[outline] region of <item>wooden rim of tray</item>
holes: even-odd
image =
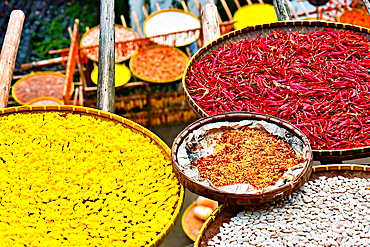
[[[288,30],[293,27],[305,27],[310,26],[318,28],[330,28],[343,29],[369,35],[370,39],[370,29],[364,27],[348,24],[336,22],[300,20],[298,21],[287,21],[251,26],[228,33],[214,40],[207,45],[198,50],[196,54],[191,58],[185,70],[182,80],[182,85],[186,100],[190,107],[199,118],[207,117],[208,115],[191,97],[186,87],[185,80],[187,74],[190,68],[195,61],[208,55],[212,50],[216,49],[225,42],[231,41],[236,42],[245,38],[246,33],[267,29],[271,29],[271,32],[279,29]],[[352,159],[370,156],[370,146],[350,149],[332,150],[312,150],[314,155],[314,160],[331,161],[339,161],[348,159]]]
[[[159,14],[166,12],[177,12],[181,13],[186,14],[193,17],[194,18],[199,22],[201,28],[201,22],[199,18],[195,15],[189,11],[185,11],[180,9],[173,8],[169,8],[169,9],[160,10],[153,13],[146,18],[144,22],[143,29],[145,36],[148,36],[145,30],[146,25],[148,20],[153,17]],[[193,41],[180,45],[176,46],[179,47],[186,46],[190,44],[199,39],[200,31],[199,34]],[[159,44],[161,45],[168,46],[164,44],[163,44]],[[153,42],[158,43],[154,41],[154,39],[153,38]],[[165,35],[164,33],[163,35]]]
[[[134,68],[133,67],[133,61],[140,53],[140,51],[136,51],[132,56],[129,63],[129,68],[131,71],[133,75],[142,80],[153,83],[166,83],[173,82],[179,80],[183,77],[184,73],[184,72],[180,75],[172,79],[166,80],[153,80],[149,78],[144,77],[136,73]],[[187,65],[189,61],[189,57],[183,52],[179,49],[175,47],[164,46],[160,45],[152,45],[154,46],[146,47],[144,50],[156,48],[171,49],[182,55],[186,60]]]
[[[116,121],[127,126],[132,129],[149,137],[160,147],[167,156],[170,161],[171,157],[171,151],[169,147],[155,134],[144,127],[130,120],[114,114],[107,112],[91,108],[77,106],[57,105],[54,106],[50,105],[39,105],[35,106],[26,106],[7,108],[0,109],[0,116],[2,115],[14,113],[37,112],[38,111],[62,111],[78,113],[85,113],[89,115],[97,116]],[[180,182],[179,185],[179,200],[175,206],[170,222],[168,222],[164,228],[165,230],[159,234],[156,238],[152,241],[146,246],[159,246],[165,239],[169,235],[173,228],[180,215],[181,210],[184,202],[184,196],[185,192],[184,188]]]
[[[11,93],[15,101],[20,104],[23,105],[27,104],[29,102],[24,102],[19,98],[15,92],[15,89],[24,81],[32,77],[36,77],[46,75],[50,75],[59,76],[65,79],[65,75],[61,73],[57,72],[47,71],[43,72],[37,72],[35,73],[33,72],[23,77],[17,81],[16,82],[12,87]],[[74,90],[74,84],[72,83],[71,95],[73,94]],[[61,96],[63,96],[63,92],[61,92]],[[33,98],[31,101],[34,100]],[[44,96],[47,97],[49,96]],[[37,98],[39,98],[38,96]]]
[[[309,178],[312,170],[313,160],[313,156],[308,138],[304,134],[301,130],[284,120],[271,116],[262,114],[246,112],[234,112],[230,113],[227,113],[215,115],[201,119],[199,119],[188,126],[184,130],[178,134],[173,143],[171,151],[173,169],[177,177],[184,186],[192,192],[222,203],[226,203],[236,205],[254,205],[274,201],[286,196],[299,189]],[[242,120],[264,120],[267,122],[275,124],[281,127],[300,138],[303,142],[307,153],[302,155],[307,158],[304,163],[303,171],[290,183],[284,185],[276,189],[265,192],[261,192],[257,194],[237,194],[211,188],[203,185],[185,175],[185,174],[181,169],[177,161],[177,152],[180,145],[188,134],[193,131],[206,124],[211,123],[225,121],[239,121]]]
[[[227,204],[223,204],[218,207],[208,218],[204,224],[198,235],[197,239],[195,240],[194,247],[206,246],[207,240],[203,240],[203,238],[210,239],[214,236],[219,232],[219,227],[224,223],[226,223],[225,219],[233,216],[237,213],[243,210],[243,206],[230,206]],[[311,175],[310,180],[317,177],[330,174],[329,177],[334,177],[340,175],[346,177],[356,177],[360,176],[370,178],[370,166],[358,165],[348,165],[331,165],[313,166],[313,172]],[[222,215],[225,217],[221,219]]]
[[[115,61],[115,63],[119,63],[127,60],[133,55],[134,55],[137,50],[138,50],[138,46],[136,44],[136,49],[128,56],[122,57],[118,56],[118,57]],[[82,43],[83,39],[89,35],[90,35],[92,30],[100,28],[100,25],[99,25],[92,28],[87,32],[82,35],[80,42],[80,47],[83,47]],[[136,40],[137,37],[138,39],[138,34],[132,29],[128,27],[124,27],[123,25],[115,24],[115,27],[121,28],[131,32],[134,34]],[[98,59],[92,57],[90,53],[85,50],[87,49],[82,49],[82,51],[89,59],[93,61],[98,62]],[[99,47],[95,48],[98,49],[98,48]],[[98,38],[99,40],[99,37]]]

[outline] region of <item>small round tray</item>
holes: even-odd
[[[166,83],[176,81],[181,79],[183,75],[186,66],[189,61],[189,57],[180,50],[174,47],[157,46],[153,46],[139,51],[131,57],[129,65],[130,69],[135,76],[145,81],[156,83]],[[146,52],[150,52],[156,50],[162,53],[158,57],[159,62],[152,59],[142,59],[145,61],[144,64],[139,64],[143,67],[145,67],[145,71],[151,71],[154,75],[160,78],[150,77],[137,72],[137,67],[136,60],[141,59]],[[174,65],[179,67],[179,73],[169,78],[163,79],[159,77],[161,77],[166,73],[173,71],[173,66],[171,66],[166,62],[170,62]],[[172,57],[166,57],[166,53],[169,53]]]
[[[23,77],[14,84],[12,88],[12,95],[17,103],[22,105],[26,104],[30,101],[42,97],[52,97],[63,101],[63,94],[65,79],[65,75],[60,73],[54,72],[39,72],[35,73],[32,73]],[[72,83],[72,94],[74,85]]]
[[[198,17],[190,12],[177,9],[166,9],[164,10],[157,11],[146,18],[144,25],[144,32],[147,37],[169,34],[170,33],[181,32],[176,34],[175,34],[164,37],[153,38],[153,41],[158,44],[170,46],[185,46],[195,41],[199,38],[200,32],[199,30],[184,33],[189,30],[197,29],[201,27],[201,23]]]
[[[274,6],[270,4],[260,3],[252,3],[254,4],[249,4],[244,6],[239,9],[234,13],[233,20],[237,22],[234,25],[235,29],[241,29],[250,26],[268,23],[277,22],[278,20],[275,10]]]
[[[125,27],[121,25],[115,25],[115,42],[121,42],[134,39],[138,37],[135,31],[129,28]],[[133,44],[132,49],[127,49],[130,47],[124,47],[119,44],[115,44],[115,62],[118,63],[126,60],[130,58],[138,49],[137,45]],[[82,36],[80,44],[82,46],[94,46],[99,45],[99,40],[100,26],[96,26]],[[99,47],[94,47],[81,50],[86,54],[86,56],[90,59],[94,61],[98,62],[99,56]]]
[[[197,236],[201,229],[205,221],[198,219],[194,216],[194,207],[196,206],[196,202],[193,202],[193,203],[189,205],[187,209],[184,212],[181,221],[182,226],[183,230],[188,237],[194,242],[197,237]]]
[[[175,139],[172,146],[172,164],[177,177],[186,188],[195,193],[216,201],[223,203],[228,203],[234,205],[254,205],[274,201],[286,196],[299,189],[308,179],[311,173],[313,161],[313,157],[308,138],[296,127],[285,121],[272,116],[262,114],[243,112],[234,112],[232,113],[228,113],[216,115],[198,120],[186,127]],[[294,179],[285,185],[269,191],[261,191],[256,194],[240,194],[227,192],[219,189],[208,187],[187,176],[183,171],[178,162],[177,154],[180,146],[184,141],[184,140],[190,133],[206,124],[218,122],[238,122],[242,120],[262,120],[274,124],[287,131],[291,134],[298,137],[304,143],[303,153],[303,157],[305,160],[302,172]]]
[[[232,217],[245,208],[242,206],[234,206],[223,204],[218,207],[210,216],[206,221],[203,226],[194,244],[194,247],[200,247],[207,246],[208,241],[212,239],[216,235],[221,231],[219,230],[223,223],[228,223]],[[317,178],[321,176],[334,177],[338,176],[349,177],[354,178],[352,177],[369,178],[370,176],[370,166],[354,165],[328,165],[326,166],[314,166],[312,176],[311,174],[310,180]]]
[[[152,132],[140,125],[123,117],[110,113],[91,108],[75,106],[59,105],[51,106],[39,105],[37,106],[27,106],[8,108],[0,109],[0,116],[12,114],[19,114],[39,112],[56,112],[76,114],[82,114],[91,116],[109,121],[113,121],[117,126],[120,125],[133,131],[142,134],[145,138],[149,138],[151,143],[157,146],[161,151],[165,160],[164,164],[168,167],[171,159],[169,147],[157,136]],[[170,233],[179,217],[183,205],[184,195],[184,188],[178,181],[175,187],[178,195],[178,200],[169,202],[171,203],[171,212],[162,229],[158,230],[157,235],[152,239],[148,239],[146,246],[159,246]],[[160,179],[167,179],[168,177],[172,177],[172,171],[168,169],[163,173],[166,177]],[[147,187],[145,188],[153,188],[153,183],[149,187],[149,182],[143,180],[142,185]],[[164,165],[152,163],[152,165],[158,166],[158,169],[162,169]],[[158,190],[166,189],[163,185],[159,185]],[[154,215],[153,218],[162,217],[159,215]],[[137,231],[141,231],[140,226],[137,226]],[[105,151],[100,154],[104,156]],[[130,211],[129,207],[124,209]],[[56,124],[54,128],[59,128]],[[148,222],[142,222],[146,224]],[[159,182],[163,180],[158,180]]]
[[[128,83],[131,78],[131,72],[129,68],[126,65],[122,64],[115,64],[115,87],[119,87],[124,85]],[[97,86],[98,82],[98,66],[96,66],[91,73],[91,79]]]
[[[187,101],[191,108],[198,117],[204,117],[208,115],[197,103],[190,95],[186,85],[185,79],[188,75],[190,69],[196,61],[209,55],[214,50],[221,46],[225,45],[230,42],[237,42],[246,38],[255,39],[260,35],[265,36],[275,31],[280,30],[285,32],[294,31],[292,32],[300,31],[305,33],[313,31],[318,29],[331,28],[335,30],[345,30],[359,33],[365,37],[370,38],[370,29],[352,25],[335,22],[315,21],[305,21],[289,21],[258,25],[248,27],[226,34],[211,42],[207,45],[201,48],[191,59],[186,69],[182,80],[183,88]],[[315,160],[328,161],[338,161],[350,159],[353,159],[370,156],[370,146],[350,149],[332,150],[313,150],[314,158]]]
[[[40,98],[36,98],[28,102],[26,105],[62,105],[63,103],[64,102],[56,98],[52,97],[38,97]]]

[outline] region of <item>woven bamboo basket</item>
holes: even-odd
[[[53,97],[59,100],[63,100],[63,92],[65,80],[65,75],[57,72],[39,72],[35,73],[32,73],[23,77],[16,82],[12,88],[12,95],[16,102],[22,105],[26,104],[30,101],[42,97]],[[72,88],[71,93],[72,94],[74,90],[74,84],[72,84]]]
[[[185,80],[191,68],[196,61],[209,55],[214,50],[221,46],[223,46],[230,42],[237,42],[247,38],[256,39],[260,35],[264,37],[273,32],[279,30],[287,32],[291,30],[294,32],[299,31],[305,33],[313,31],[318,29],[331,28],[334,30],[346,30],[359,33],[365,37],[370,39],[370,29],[352,25],[334,22],[316,21],[300,21],[289,21],[258,25],[244,28],[224,35],[213,41],[199,50],[191,59],[185,71],[182,83],[186,98],[188,103],[199,118],[209,116],[197,103],[190,95],[187,89]],[[359,148],[336,150],[313,150],[314,158],[316,160],[331,161],[336,161],[370,156],[370,147],[367,146]]]
[[[179,47],[188,45],[195,41],[199,38],[200,31],[194,29],[200,29],[201,23],[198,17],[190,12],[179,9],[170,8],[170,9],[161,10],[157,11],[146,18],[143,29],[146,36],[149,37],[161,35],[165,35],[171,33],[179,32],[179,33],[167,36],[151,38],[155,43],[162,45]],[[195,30],[189,32],[188,30]]]
[[[115,42],[116,40],[115,49],[115,62],[118,63],[122,62],[128,59],[137,51],[138,47],[135,43],[131,43],[124,46],[116,42],[121,42],[126,41],[137,38],[138,36],[135,31],[130,28],[119,25],[115,25]],[[99,47],[92,47],[99,44],[99,35],[100,29],[99,31],[100,26],[96,26],[91,29],[82,36],[80,44],[81,47],[91,47],[82,49],[82,52],[85,53],[88,58],[94,61],[98,62],[99,56]]]
[[[61,112],[65,113],[86,114],[91,116],[95,116],[99,117],[116,122],[116,123],[124,126],[151,139],[153,143],[159,147],[167,160],[170,162],[171,156],[169,147],[157,136],[153,133],[147,129],[140,125],[134,122],[120,116],[103,111],[98,110],[90,108],[76,106],[58,105],[53,106],[51,105],[48,106],[44,105],[38,105],[36,106],[26,106],[10,108],[6,108],[0,109],[0,116],[14,113],[15,114],[19,113],[34,112]],[[165,239],[169,235],[180,215],[181,210],[183,205],[184,197],[184,188],[179,182],[178,184],[179,191],[178,189],[179,200],[173,204],[173,211],[171,214],[170,220],[166,223],[164,229],[146,246],[159,246]]]
[[[183,71],[177,75],[171,78],[169,78],[165,80],[161,80],[153,78],[148,77],[137,72],[137,67],[135,67],[134,63],[135,59],[139,57],[147,50],[160,48],[161,49],[167,49],[175,54],[179,57],[179,61],[184,67],[184,69],[189,61],[189,60],[188,56],[180,50],[174,47],[170,47],[160,46],[155,45],[153,46],[149,46],[142,50],[140,50],[131,57],[129,65],[130,69],[134,75],[138,78],[142,79],[142,80],[154,83],[166,83],[173,82],[179,80],[183,77]],[[153,73],[157,74],[161,74],[161,69],[167,69],[165,70],[171,69],[171,66],[165,63],[161,62],[161,63],[155,66],[155,67],[148,68],[145,70],[153,70]]]
[[[255,205],[273,201],[289,195],[300,188],[309,178],[312,170],[313,157],[308,138],[297,128],[291,124],[285,121],[272,116],[262,114],[241,112],[235,112],[231,113],[228,113],[216,115],[201,119],[198,120],[186,127],[174,140],[172,148],[172,156],[174,171],[179,180],[186,188],[195,193],[222,203],[228,203],[234,205]],[[242,120],[263,120],[269,123],[272,123],[288,131],[292,134],[299,137],[300,140],[304,143],[306,152],[302,154],[305,159],[303,170],[294,180],[276,189],[265,192],[260,192],[257,194],[241,194],[231,193],[221,190],[212,188],[205,186],[190,178],[184,173],[179,165],[177,158],[177,154],[179,147],[188,134],[206,124],[211,123],[227,121],[230,122],[238,122]]]
[[[240,211],[244,210],[244,206],[232,206],[227,204],[223,204],[218,207],[209,217],[204,224],[194,244],[194,247],[200,247],[207,246],[208,241],[212,239],[216,235],[221,231],[219,230],[223,223],[228,223],[232,217],[233,217]],[[327,165],[325,166],[314,166],[310,179],[311,180],[315,179],[321,176],[331,177],[335,177],[340,176],[351,178],[357,177],[362,178],[370,178],[370,166],[354,165]]]

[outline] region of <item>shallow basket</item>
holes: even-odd
[[[219,230],[223,223],[228,223],[232,217],[233,217],[240,211],[244,210],[244,206],[232,206],[227,204],[223,204],[218,207],[209,217],[204,224],[194,244],[194,247],[200,247],[207,246],[208,241],[212,239],[216,235],[221,231]],[[310,179],[311,180],[315,179],[321,176],[332,177],[342,176],[351,178],[355,177],[364,178],[370,178],[370,166],[354,165],[327,165],[325,166],[314,166]]]
[[[16,113],[37,112],[51,112],[55,111],[59,112],[79,114],[86,114],[92,116],[97,116],[109,120],[109,119],[130,129],[136,132],[140,133],[149,138],[162,150],[162,152],[168,161],[169,162],[171,158],[170,155],[170,150],[168,146],[157,136],[152,132],[140,125],[134,122],[120,116],[106,112],[90,108],[84,107],[75,106],[57,105],[53,106],[53,105],[40,105],[36,106],[26,106],[0,109],[0,116],[8,114]],[[179,190],[178,194],[180,199],[173,205],[173,210],[172,215],[169,222],[166,223],[164,231],[160,232],[155,239],[149,242],[147,246],[159,246],[165,239],[169,235],[180,215],[181,210],[183,205],[184,197],[184,187],[178,182]]]
[[[175,77],[167,79],[168,80],[158,80],[141,75],[136,72],[136,67],[134,66],[134,62],[135,58],[141,55],[141,51],[144,51],[140,50],[134,54],[131,58],[129,64],[130,69],[133,75],[142,80],[154,83],[166,83],[173,82],[179,80],[183,77],[183,72]],[[189,61],[189,60],[188,56],[179,49],[174,47],[170,47],[154,45],[155,46],[150,46],[145,48],[144,50],[157,48],[165,49],[169,49],[175,51],[182,60],[183,61],[181,61],[184,66],[184,68]],[[162,66],[167,67],[166,64],[162,64]]]
[[[172,148],[172,162],[174,169],[176,175],[180,181],[186,188],[195,193],[222,203],[228,203],[234,205],[253,205],[265,203],[277,200],[288,195],[297,190],[309,179],[312,169],[313,157],[308,138],[296,127],[286,121],[277,118],[272,116],[262,114],[242,112],[234,112],[210,116],[196,121],[185,128],[174,140]],[[299,137],[304,144],[306,152],[303,156],[306,157],[303,170],[293,181],[278,188],[265,192],[260,192],[257,194],[240,194],[232,193],[217,189],[215,189],[205,186],[190,178],[182,171],[177,160],[177,153],[180,145],[188,135],[188,134],[206,124],[225,121],[232,122],[238,122],[242,120],[263,120],[269,123],[275,124],[288,131],[292,134]]]
[[[191,59],[187,67],[186,68],[182,82],[183,88],[188,104],[198,117],[206,117],[208,115],[197,103],[194,99],[192,99],[186,87],[185,79],[192,65],[196,61],[209,55],[214,50],[221,46],[225,45],[230,42],[237,42],[247,38],[256,39],[260,33],[262,38],[273,32],[279,30],[286,32],[293,31],[293,32],[300,31],[304,33],[310,32],[318,29],[331,28],[335,30],[346,30],[359,33],[365,37],[370,38],[370,29],[360,27],[348,24],[343,24],[336,22],[314,21],[305,21],[289,21],[258,25],[244,28],[224,35],[213,41],[199,50]],[[313,150],[314,158],[316,160],[331,161],[339,161],[347,159],[352,159],[370,156],[370,146],[368,147],[364,147],[351,149],[333,150]]]

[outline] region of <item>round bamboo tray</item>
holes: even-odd
[[[138,47],[136,44],[132,43],[132,47],[127,47],[120,44],[115,44],[115,62],[118,63],[122,62],[128,59],[137,51]],[[100,26],[96,26],[91,29],[83,35],[80,42],[80,46],[84,47],[85,46],[94,46],[99,45],[99,38]],[[121,42],[138,38],[138,36],[135,31],[130,28],[119,25],[115,25],[115,42]],[[81,50],[83,51],[89,59],[98,62],[99,56],[99,46],[95,47],[89,48]]]
[[[129,66],[132,73],[138,78],[142,80],[154,83],[166,83],[173,82],[179,80],[183,77],[183,71],[181,68],[181,73],[175,75],[171,78],[164,79],[152,78],[148,76],[141,74],[137,72],[137,67],[135,67],[135,60],[141,57],[146,51],[150,51],[152,49],[160,49],[163,51],[167,50],[175,54],[178,58],[177,60],[178,66],[185,68],[189,60],[188,56],[180,50],[174,47],[156,46],[152,46],[139,51],[132,56],[130,60]],[[145,71],[150,71],[154,74],[160,76],[167,71],[171,71],[171,67],[162,59],[154,64],[141,64],[146,67]],[[146,62],[153,62],[153,60],[149,59],[145,59]],[[176,61],[171,60],[172,63]]]
[[[370,17],[367,11],[366,11],[362,9],[353,9],[350,11],[344,11],[339,17],[339,22],[344,23],[361,26],[362,27],[370,28]],[[362,20],[360,19],[354,19],[356,20],[351,19],[350,21],[346,20],[347,17],[346,16],[353,13],[356,13],[357,17],[358,18],[362,18]]]
[[[64,102],[56,98],[52,97],[38,97],[40,98],[36,98],[28,102],[26,105],[62,105],[63,103]]]
[[[115,87],[118,87],[123,86],[128,83],[131,78],[131,72],[129,68],[124,64],[115,64]],[[97,85],[98,83],[98,66],[96,66],[91,73],[91,79],[93,83]]]
[[[197,237],[198,233],[201,229],[205,221],[200,220],[194,217],[194,207],[196,206],[196,202],[193,202],[193,203],[189,205],[187,209],[184,212],[181,220],[181,224],[184,232],[193,242]]]
[[[51,97],[55,98],[59,100],[63,100],[63,94],[65,79],[65,75],[60,73],[54,72],[39,72],[35,73],[32,73],[21,78],[13,85],[12,90],[12,96],[16,102],[22,105],[26,104],[30,101],[42,97]],[[72,84],[72,88],[71,93],[72,95],[74,88],[74,84]]]
[[[297,190],[308,180],[312,170],[313,157],[308,138],[296,127],[285,121],[272,116],[262,114],[243,112],[235,112],[231,113],[228,113],[216,115],[198,120],[186,127],[174,140],[172,148],[172,156],[174,171],[177,177],[184,186],[192,192],[222,203],[228,203],[234,205],[254,205],[274,201],[286,196]],[[239,194],[227,192],[219,189],[215,189],[205,186],[190,178],[184,173],[179,165],[177,158],[177,154],[179,147],[186,137],[193,131],[198,129],[204,125],[211,123],[228,121],[229,122],[238,122],[242,120],[263,120],[269,123],[272,123],[288,131],[293,135],[297,136],[304,144],[303,152],[303,157],[305,160],[303,170],[294,180],[276,189],[265,192],[260,191],[258,194]]]
[[[191,108],[199,118],[209,116],[197,103],[190,95],[187,89],[185,79],[188,75],[190,68],[196,61],[209,55],[214,50],[221,46],[223,46],[230,42],[237,42],[247,38],[256,39],[260,33],[262,38],[275,31],[280,30],[287,32],[291,30],[294,32],[299,31],[306,33],[319,29],[330,28],[337,30],[346,30],[359,33],[365,37],[370,38],[370,29],[352,25],[335,22],[317,21],[305,21],[289,21],[258,25],[244,28],[224,35],[213,41],[199,50],[190,60],[184,74],[182,82],[183,88],[187,101]],[[315,160],[328,161],[339,161],[348,159],[352,159],[370,156],[370,146],[366,146],[366,147],[336,150],[313,150],[314,158]]]
[[[161,37],[157,37],[151,38],[154,42],[161,45],[172,46],[185,46],[190,44],[198,39],[200,34],[200,30],[188,31],[189,30],[200,29],[201,25],[199,18],[190,12],[177,9],[170,8],[168,9],[157,11],[146,18],[143,29],[146,36],[148,37],[157,36]],[[160,36],[160,35],[178,32],[167,36]]]
[[[122,125],[126,127],[151,139],[153,143],[159,147],[167,160],[170,162],[171,156],[169,147],[157,136],[152,132],[140,125],[134,122],[127,119],[114,114],[102,111],[95,109],[85,107],[61,105],[50,106],[44,105],[37,106],[26,106],[0,109],[0,116],[9,114],[13,114],[31,112],[59,112],[79,114],[86,114],[91,116],[95,116],[99,117],[116,122],[117,124]],[[180,215],[181,210],[183,205],[184,197],[184,187],[178,182],[178,190],[179,200],[174,203],[173,207],[173,211],[171,214],[170,221],[166,222],[164,229],[151,241],[146,246],[159,246],[165,239],[169,235]]]
[[[228,223],[232,217],[245,208],[242,206],[234,206],[223,204],[218,207],[210,216],[206,221],[203,226],[194,244],[194,247],[200,247],[207,246],[208,241],[212,239],[216,235],[221,231],[219,230],[223,223]],[[313,172],[311,175],[310,180],[315,179],[321,176],[332,177],[340,176],[352,178],[354,177],[365,178],[370,178],[370,166],[354,165],[327,165],[325,166],[313,166]]]
[[[240,8],[234,13],[233,20],[237,22],[234,25],[235,29],[241,29],[250,26],[269,23],[276,22],[278,21],[275,10],[274,6],[270,4],[260,3],[252,3],[254,4],[249,4],[244,6]]]

